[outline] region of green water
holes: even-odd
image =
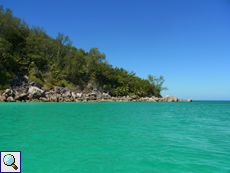
[[[102,103],[0,103],[0,151],[22,151],[22,173],[51,173],[55,172],[78,173],[193,173],[230,173],[230,102],[203,102],[181,103],[152,103],[107,102]]]

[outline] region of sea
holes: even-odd
[[[21,151],[21,160],[15,157],[15,163],[19,168],[22,173],[230,173],[230,101],[195,101],[193,102],[109,102],[85,103],[0,103],[0,151]],[[6,166],[2,163],[3,159],[1,157],[1,167]]]

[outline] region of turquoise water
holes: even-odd
[[[101,103],[0,103],[0,151],[22,151],[22,173],[58,172],[77,173],[191,173],[230,173],[230,102],[202,102],[180,103],[155,103],[105,102]]]

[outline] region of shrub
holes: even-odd
[[[50,89],[54,88],[53,87],[53,84],[46,82],[48,83],[43,84],[45,85]]]
[[[72,83],[68,83],[67,81],[63,79],[63,80],[58,81],[56,84],[57,86],[62,87],[68,87],[71,91],[73,89],[74,85]]]
[[[133,96],[134,97],[139,98],[139,96],[133,93],[128,93],[129,96]]]
[[[44,83],[42,81],[34,76],[30,76],[30,80],[37,82],[39,82],[43,87]]]
[[[68,87],[69,85],[66,80],[61,80],[64,85],[64,87]]]
[[[8,84],[3,84],[5,85],[0,85],[0,91],[3,90],[10,88],[10,85]]]
[[[65,84],[61,81],[63,80],[59,81],[55,84],[60,87],[65,87]]]

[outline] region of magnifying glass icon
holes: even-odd
[[[15,159],[13,155],[9,154],[8,154],[4,156],[3,160],[4,164],[8,166],[12,166],[16,171],[18,168],[15,164]]]

